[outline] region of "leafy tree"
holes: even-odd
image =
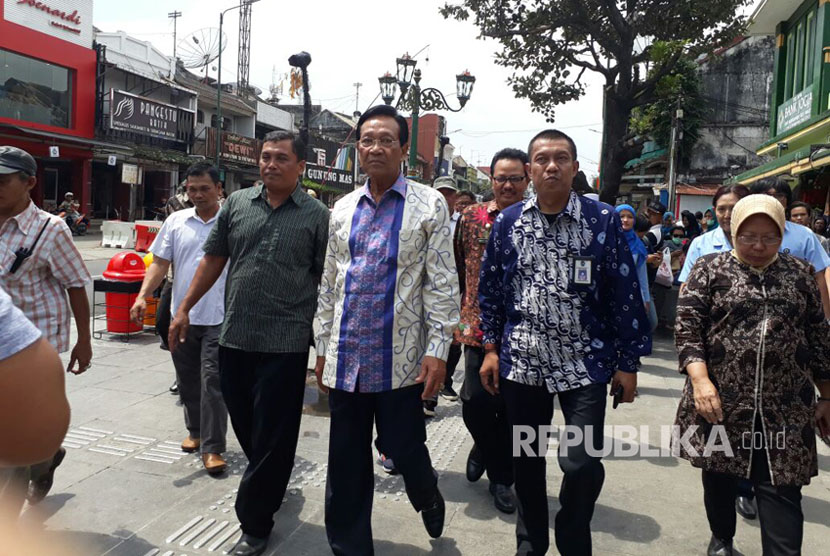
[[[683,109],[683,118],[679,127],[682,133],[678,140],[678,159],[682,162],[688,159],[695,144],[699,138],[699,129],[704,119],[707,107],[703,96],[698,64],[688,55],[683,55],[678,60],[673,69],[659,80],[655,86],[654,101],[647,105],[634,107],[630,122],[630,131],[639,135],[649,136],[662,146],[666,147],[670,145],[671,131],[675,113],[678,108]],[[655,45],[653,52],[658,58],[667,56],[673,49],[681,48],[681,45]],[[656,67],[662,65],[657,62]]]
[[[481,31],[481,37],[497,39],[503,48],[496,54],[496,63],[515,70],[509,81],[517,96],[529,99],[534,109],[554,122],[556,106],[579,98],[586,92],[582,79],[587,70],[604,76],[604,138],[602,167],[603,183],[601,197],[604,201],[614,203],[618,191],[625,163],[633,154],[626,140],[632,109],[654,102],[657,85],[676,65],[684,52],[693,56],[724,44],[738,34],[745,22],[736,12],[747,0],[461,0],[457,3],[446,3],[440,11],[444,17],[472,21]],[[684,45],[649,70],[644,65],[651,60],[654,45],[677,41]]]

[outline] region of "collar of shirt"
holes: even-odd
[[[39,210],[36,206],[33,201],[30,200],[28,206],[20,213],[8,219],[8,221],[14,221],[21,232],[25,235],[29,235],[30,229],[38,219]]]
[[[581,203],[578,197],[574,191],[570,191],[568,202],[563,210],[557,214],[557,218],[558,218],[564,215],[578,222],[581,217]],[[522,209],[523,214],[524,213],[534,209],[543,215],[538,203],[538,196],[533,194],[525,203]]]
[[[270,205],[268,202],[267,193],[264,183],[252,187],[248,189],[248,197],[253,200],[260,198]],[[302,190],[298,183],[288,199],[292,200],[296,205],[300,206],[303,201],[303,196],[307,196]]]
[[[206,221],[201,218],[197,213],[195,207],[193,207],[182,211],[186,214],[185,218],[188,219],[192,218],[203,224],[209,224],[215,220],[219,214],[219,210],[209,219]]]
[[[384,195],[390,191],[394,191],[404,198],[406,197],[407,183],[402,173],[400,173],[391,188],[384,193]],[[370,179],[367,180],[361,191],[361,198],[366,198],[374,204],[375,202],[370,190]]]

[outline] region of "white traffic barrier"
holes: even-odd
[[[106,220],[102,222],[102,247],[108,247],[124,249],[132,249],[135,245],[135,232],[134,223],[129,222]]]

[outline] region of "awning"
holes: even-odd
[[[90,148],[111,150],[130,154],[134,151],[131,148],[116,144],[73,136],[50,132],[41,131],[8,124],[0,124],[0,128],[12,129],[29,135],[33,135],[50,139],[50,143],[64,142],[70,144],[67,146],[75,146],[82,145]]]
[[[738,175],[731,180],[731,183],[736,183],[744,185],[749,185],[760,180],[774,177],[786,174],[796,175],[810,169],[812,164],[814,167],[819,162],[814,155],[812,163],[810,159],[811,146],[807,146],[777,158],[770,162]],[[823,152],[818,150],[817,154]]]
[[[625,169],[629,169],[635,167],[648,161],[656,159],[661,157],[667,154],[668,150],[666,148],[662,148],[644,154],[638,158],[630,160],[625,164]]]

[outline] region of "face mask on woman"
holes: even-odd
[[[716,222],[714,219],[710,219],[708,220],[707,221],[707,227],[710,228],[714,227]]]
[[[682,242],[682,238],[678,237],[672,237],[672,242],[676,245],[680,246]]]

